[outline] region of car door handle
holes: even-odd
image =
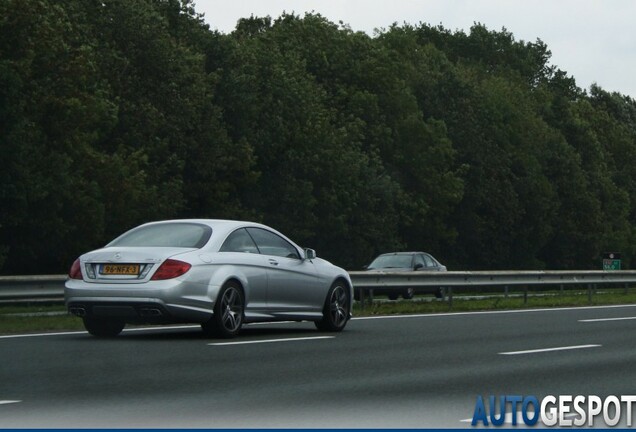
[[[272,265],[277,266],[279,264],[276,260],[272,259],[269,259],[269,263]]]

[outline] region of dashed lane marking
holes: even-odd
[[[249,341],[224,342],[214,343],[208,343],[208,345],[213,346],[218,346],[241,345],[251,344],[272,343],[283,342],[304,341],[311,340],[332,339],[336,336],[318,336],[316,337],[288,338],[276,339],[255,340]]]
[[[522,351],[504,352],[498,353],[501,355],[518,355],[539,353],[552,352],[570,350],[593,348],[601,347],[603,345],[593,344],[589,344],[587,345],[569,346],[549,348],[539,349],[526,350]]]
[[[590,322],[598,322],[613,321],[632,320],[636,320],[636,317],[618,317],[616,318],[611,318],[591,319],[587,319],[579,320],[579,322],[589,323]]]

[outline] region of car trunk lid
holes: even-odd
[[[169,258],[196,250],[195,248],[153,247],[107,247],[83,255],[80,259],[80,263],[83,269],[84,278],[85,282],[102,283],[143,283],[148,281],[159,266]]]

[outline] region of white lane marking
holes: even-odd
[[[631,320],[636,320],[636,317],[619,317],[617,318],[612,318],[592,319],[587,319],[579,320],[579,322],[597,322],[612,321]]]
[[[36,337],[53,336],[72,335],[87,334],[87,331],[74,331],[72,332],[57,332],[45,333],[29,334],[7,335],[0,336],[0,339],[21,338]],[[182,325],[178,326],[159,326],[151,327],[133,328],[125,329],[122,331],[126,333],[133,332],[140,332],[156,330],[186,329],[196,328],[200,328],[200,325]]]
[[[351,320],[397,319],[412,318],[432,318],[454,316],[477,315],[502,314],[524,313],[537,312],[553,312],[573,310],[603,309],[626,308],[636,308],[636,305],[610,305],[608,306],[595,306],[568,308],[523,309],[519,310],[486,311],[468,312],[432,313],[428,314],[396,315],[361,317],[355,317]],[[0,339],[53,336],[81,334],[85,334],[85,331],[77,331],[73,332],[42,333],[36,334],[21,334],[0,336]],[[131,329],[125,329],[124,332],[183,328],[184,329],[201,327],[197,325],[188,326],[158,327],[154,327]],[[259,324],[266,325],[272,325],[281,324],[281,322],[268,322]],[[257,323],[250,323],[249,326],[253,325],[257,325]],[[289,321],[293,323],[296,321]]]
[[[199,325],[178,325],[176,326],[158,326],[148,327],[134,328],[124,329],[123,332],[140,332],[158,330],[166,330],[189,329],[195,329],[195,328],[199,329],[202,327]]]
[[[504,352],[498,353],[501,355],[517,355],[538,353],[571,350],[593,348],[600,347],[603,345],[593,344],[586,345],[570,346],[559,347],[540,349],[526,350],[522,351]]]
[[[505,418],[503,423],[506,424],[512,425],[513,423],[513,413],[509,412],[505,412]],[[516,412],[516,420],[517,418],[516,424],[518,425],[523,423],[522,413],[523,412],[520,411]],[[461,421],[459,422],[466,423],[472,423],[472,418],[468,419],[459,420]]]
[[[506,413],[505,415],[504,424],[513,425],[513,413]],[[523,425],[523,411],[517,411],[516,416],[517,422],[516,420],[516,425]],[[570,414],[563,413],[563,418],[569,419],[570,418],[576,418],[580,415],[576,413],[568,413]],[[460,420],[460,422],[465,423],[472,423],[473,419],[473,418]],[[530,411],[527,413],[528,417],[532,418],[536,415],[534,411]]]
[[[476,315],[507,314],[542,312],[553,312],[598,309],[631,308],[636,308],[636,305],[632,304],[633,305],[618,305],[596,306],[590,306],[566,308],[521,309],[517,310],[478,311],[468,312],[429,313],[425,314],[399,315],[387,315],[363,317],[355,317],[351,320],[363,320],[386,319],[415,318],[429,318],[455,316]]]
[[[270,343],[283,342],[302,341],[309,340],[332,339],[336,336],[318,336],[316,337],[310,337],[292,338],[274,339],[258,340],[246,341],[228,342],[212,343],[208,343],[208,345],[213,346],[243,345],[248,344]]]
[[[88,332],[82,331],[77,331],[75,332],[61,332],[53,333],[55,332],[48,333],[28,334],[6,335],[0,336],[0,339],[23,338],[36,337],[50,336],[69,335],[84,334]]]
[[[19,400],[0,400],[0,405],[9,404],[19,403],[23,401]]]

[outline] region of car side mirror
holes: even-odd
[[[305,259],[308,260],[312,260],[316,258],[316,254],[315,250],[309,248],[305,248],[304,250],[305,254]]]
[[[417,263],[416,265],[415,263],[414,270],[419,270],[423,268],[424,267],[423,264],[419,263]]]

